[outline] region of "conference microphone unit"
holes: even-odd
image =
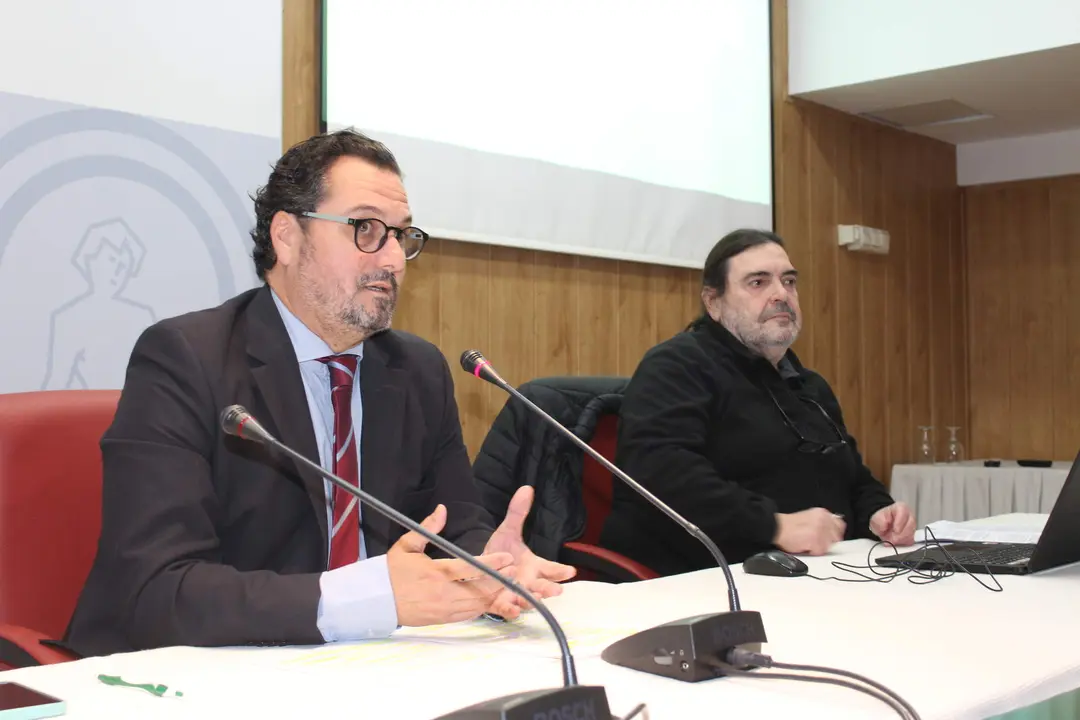
[[[742,610],[737,591],[728,563],[715,543],[699,528],[662,501],[505,381],[478,350],[470,350],[463,353],[460,360],[463,370],[500,388],[516,398],[706,547],[724,574],[728,589],[729,612],[708,614],[681,619],[646,629],[615,642],[603,651],[602,658],[609,663],[665,677],[691,682],[716,678],[726,674],[723,669],[717,667],[716,658],[725,659],[733,649],[741,649],[751,653],[760,653],[762,644],[767,640],[760,612]]]
[[[440,716],[437,720],[534,720],[538,718],[588,717],[612,718],[603,686],[584,686],[578,684],[575,666],[564,631],[548,608],[528,591],[511,579],[488,567],[457,545],[428,530],[407,516],[344,480],[280,441],[269,432],[242,406],[232,405],[222,410],[220,424],[225,433],[272,447],[313,470],[366,505],[405,528],[422,536],[430,543],[454,558],[460,559],[527,601],[548,623],[558,643],[562,656],[563,687],[521,692],[493,699]]]

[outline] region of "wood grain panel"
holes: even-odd
[[[1053,306],[1050,311],[1054,324],[1053,342],[1051,350],[1053,359],[1054,415],[1053,457],[1073,460],[1080,445],[1080,412],[1075,408],[1080,407],[1080,313],[1073,299],[1080,296],[1080,175],[1050,181],[1050,212],[1049,235]]]
[[[577,374],[579,339],[577,329],[579,296],[576,278],[576,260],[573,256],[549,253],[536,253],[535,285],[536,301],[536,311],[534,329],[537,339],[537,352],[536,371],[540,377]],[[517,360],[517,355],[502,360],[490,359],[499,367]],[[496,309],[500,312],[512,312],[513,306]]]
[[[908,396],[908,339],[906,329],[908,318],[907,274],[910,246],[904,188],[909,179],[904,173],[906,165],[898,144],[886,143],[882,149],[882,172],[886,181],[883,191],[881,215],[883,227],[889,228],[891,261],[886,263],[886,272],[882,292],[884,296],[884,328],[886,328],[882,379],[884,396],[887,400],[885,411],[885,453],[888,458],[901,458],[907,456],[912,434],[910,403],[894,401]]]
[[[1016,341],[1009,343],[1009,378],[1017,380],[1009,384],[1011,410],[1015,419],[1012,435],[1014,450],[1023,449],[1024,455],[1039,458],[1047,457],[1053,453],[1053,358],[1049,351],[1053,344],[1053,302],[1050,296],[1050,245],[1047,239],[1049,234],[1049,186],[1041,183],[1015,187],[1004,229],[1015,241],[1007,243],[1007,255],[1011,260],[1009,267],[1014,281],[1010,283],[1011,329],[1009,336]],[[1030,278],[1030,282],[1016,280]]]
[[[953,368],[957,363],[953,353],[952,323],[950,315],[950,297],[952,293],[949,274],[949,256],[946,247],[943,253],[942,244],[932,239],[928,248],[927,296],[929,313],[926,319],[929,339],[928,376],[930,411],[938,441],[937,452],[943,458],[950,433],[947,426],[956,426],[966,430],[954,415],[952,407]],[[955,199],[943,194],[935,176],[931,173],[928,218],[931,227],[949,228],[949,213],[955,212]],[[934,163],[934,157],[924,159],[928,163]],[[952,205],[945,206],[946,200],[952,200]]]
[[[909,429],[913,436],[912,449],[914,453],[916,426],[933,426],[935,446],[939,446],[942,429],[933,419],[932,382],[930,371],[930,337],[929,326],[932,309],[929,300],[929,278],[930,250],[933,244],[929,193],[923,191],[919,177],[925,167],[925,155],[912,151],[908,156],[908,180],[917,187],[916,191],[908,193],[908,215],[910,226],[911,255],[908,264],[908,282],[909,312],[907,329],[909,346],[908,364],[909,394],[913,427]],[[947,229],[940,229],[938,238],[945,236]]]
[[[916,424],[932,422],[942,427],[964,404],[947,380],[953,367],[966,368],[964,343],[952,339],[966,337],[964,275],[969,263],[963,249],[955,187],[955,155],[953,147],[786,97],[786,2],[773,0],[776,226],[802,276],[799,280],[805,327],[795,349],[808,366],[822,372],[838,392],[851,431],[861,443],[865,460],[878,477],[887,481],[890,464],[911,459]],[[630,374],[648,348],[677,332],[699,312],[700,271],[436,240],[409,268],[395,325],[436,342],[456,369],[457,356],[468,347],[480,347],[512,381],[553,374]],[[284,133],[286,146],[319,131],[318,0],[285,0]],[[485,384],[470,380],[455,369],[456,391],[469,450],[474,453],[505,398]],[[837,246],[837,224],[865,224],[890,230],[893,250],[885,257],[852,253]],[[1075,222],[1066,208],[1055,215],[1054,226]],[[930,279],[935,261],[949,272],[936,271],[932,303]],[[1075,373],[1073,366],[1059,365],[1054,373]]]
[[[490,290],[489,305],[475,310],[487,316],[491,335],[487,350],[482,350],[494,363],[496,358],[514,358],[518,362],[499,371],[507,381],[517,386],[537,376],[539,339],[532,320],[537,317],[538,297],[535,290],[536,263],[534,252],[502,247],[492,247],[488,272]],[[507,399],[505,392],[493,386],[488,386],[487,409],[500,407]]]
[[[970,449],[975,456],[1073,460],[1080,445],[1080,325],[1080,306],[1074,300],[1080,289],[1080,175],[963,188],[964,235],[968,284],[969,348],[968,369],[971,423]]]
[[[1005,255],[1005,236],[1003,232],[1005,190],[993,188],[968,188],[964,190],[965,222],[967,236],[968,290],[970,421],[971,427],[969,449],[973,457],[1011,457],[1012,449],[1009,425],[1005,420],[1011,417],[1008,392],[1009,360],[1008,336],[1010,325],[1009,295],[1010,276]]]
[[[394,327],[405,328],[422,337],[434,337],[439,335],[442,319],[442,306],[440,288],[440,274],[425,270],[439,262],[440,242],[430,242],[421,255],[407,265],[405,277],[400,288],[398,306],[394,318]]]
[[[886,378],[892,369],[888,365],[885,351],[887,328],[885,321],[887,309],[886,284],[890,257],[871,254],[860,254],[859,290],[860,334],[862,344],[859,363],[861,394],[860,416],[862,423],[861,447],[864,453],[871,458],[884,457],[887,445]],[[882,157],[888,144],[881,128],[867,125],[856,131],[857,145],[862,161],[859,165],[859,183],[862,201],[865,209],[864,224],[877,228],[885,228],[883,213],[883,199],[896,178],[884,176],[882,164]]]
[[[792,247],[789,255],[793,264],[804,272],[798,283],[800,304],[803,310],[803,326],[800,345],[794,348],[803,363],[820,373],[831,383],[836,383],[840,374],[836,349],[839,325],[838,304],[839,300],[838,285],[837,230],[834,218],[838,207],[847,205],[846,188],[838,188],[831,171],[839,154],[846,150],[828,128],[814,123],[812,117],[808,124],[809,131],[804,142],[792,143],[793,150],[805,154],[805,161],[810,173],[802,184],[806,192],[790,191],[790,197],[802,199],[807,208],[808,241],[804,244],[788,242]]]
[[[610,374],[613,368],[618,368],[618,338],[619,328],[618,317],[619,287],[617,265],[607,260],[588,257],[578,257],[575,280],[578,303],[576,309],[577,321],[575,330],[578,334],[578,372],[584,375],[599,375]]]
[[[282,13],[283,45],[282,64],[283,118],[282,134],[284,149],[317,133],[320,127],[321,103],[321,49],[320,44],[321,2],[317,0],[283,0]]]
[[[619,268],[618,324],[618,360],[617,373],[621,375],[630,375],[636,367],[641,357],[653,345],[658,334],[657,329],[655,308],[651,291],[652,269],[649,265],[635,263],[622,263]]]
[[[479,349],[487,355],[491,354],[492,322],[488,309],[492,307],[492,288],[490,280],[492,246],[468,243],[444,244],[434,266],[439,268],[439,302],[442,307],[438,343],[451,364],[456,380],[455,384],[464,439],[469,448],[478,448],[490,426],[492,397],[488,390],[488,384],[466,375],[458,370],[457,359],[465,349]],[[501,372],[509,372],[516,364],[508,360],[501,362],[489,357]],[[407,325],[401,329],[410,330]]]

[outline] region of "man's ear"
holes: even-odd
[[[301,245],[304,239],[303,232],[298,220],[293,214],[278,210],[271,219],[270,228],[270,236],[277,262],[286,267],[295,263],[298,258]]]
[[[720,309],[721,299],[716,288],[706,286],[702,288],[700,296],[706,313],[715,321],[719,322],[720,316]]]

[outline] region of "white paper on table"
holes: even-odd
[[[1020,526],[1016,525],[976,524],[941,521],[930,523],[928,526],[935,539],[962,542],[990,542],[1036,544],[1045,524],[1044,520],[1036,526],[1028,525]],[[926,542],[930,535],[921,529],[916,532],[915,542]]]

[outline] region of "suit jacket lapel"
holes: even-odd
[[[320,460],[309,408],[297,359],[286,329],[268,288],[263,288],[253,301],[250,310],[250,329],[247,348],[252,364],[252,375],[269,413],[269,419],[258,419],[283,442],[318,464]],[[317,517],[324,553],[328,553],[326,498],[323,479],[318,473],[295,461],[282,457],[283,467],[295,469],[302,481]]]
[[[376,335],[365,342],[360,371],[360,383],[363,405],[360,484],[364,490],[397,509],[401,508],[400,454],[403,446],[404,412],[406,373],[394,364],[383,335]],[[371,556],[386,553],[393,528],[393,522],[369,508],[364,508],[362,517],[367,553]]]

